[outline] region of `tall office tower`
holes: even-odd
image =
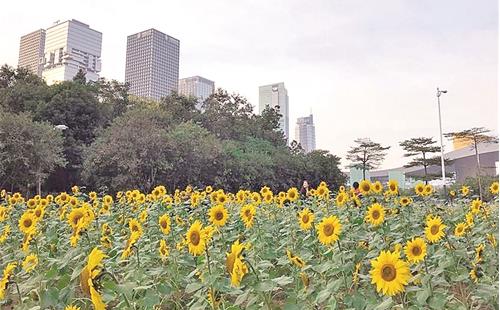
[[[32,73],[36,74],[41,77],[42,75],[44,53],[45,39],[45,29],[40,29],[28,34],[21,37],[20,44],[19,54],[18,67],[28,68]]]
[[[190,96],[198,98],[197,108],[200,109],[205,99],[214,93],[214,82],[205,78],[199,76],[190,77],[179,79],[179,86],[178,90],[179,94],[186,96]]]
[[[301,117],[297,119],[295,131],[295,140],[300,143],[302,147],[306,153],[310,152],[316,149],[315,131],[315,127],[313,121],[313,116],[312,114],[307,117]]]
[[[129,82],[130,88],[130,93],[137,96],[150,98],[158,100],[162,97],[169,95],[173,91],[177,91],[178,87],[179,71],[179,59],[180,41],[155,29],[150,29],[128,36],[127,39],[125,82]]]
[[[282,116],[280,119],[280,128],[283,132],[285,136],[288,145],[289,139],[289,100],[287,90],[283,82],[279,83],[261,86],[259,88],[259,112],[262,113],[266,106],[275,107],[279,107],[279,112]]]
[[[86,74],[86,79],[94,81],[98,79],[101,68],[101,59],[102,33],[92,29],[88,25],[73,19],[67,21],[54,23],[56,24],[46,30],[46,36],[44,54],[44,65],[42,75],[49,85],[62,81],[73,79],[80,69],[84,70]]]

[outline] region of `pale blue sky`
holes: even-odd
[[[312,108],[316,124],[317,146],[343,157],[354,139],[364,136],[393,147],[382,168],[397,167],[405,162],[398,141],[417,136],[433,136],[438,139],[437,107],[435,93],[437,86],[450,92],[441,98],[444,132],[480,126],[498,130],[497,86],[498,10],[497,1],[489,0],[470,1],[462,0],[398,0],[362,1],[356,0],[292,1],[288,0],[208,1],[181,0],[157,1],[146,0],[136,1],[63,1],[7,1],[0,11],[0,63],[17,64],[19,36],[40,28],[47,28],[54,20],[78,19],[103,33],[102,76],[124,81],[126,35],[153,27],[179,39],[181,43],[180,76],[200,75],[215,81],[216,85],[246,96],[254,106],[258,105],[258,85],[284,81],[290,96],[290,134],[293,139],[296,117],[307,115]]]

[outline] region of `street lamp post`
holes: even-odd
[[[440,137],[441,158],[442,179],[444,192],[446,196],[446,180],[445,174],[444,153],[443,139],[442,126],[441,115],[440,102],[440,98],[441,94],[446,94],[448,90],[441,90],[437,87],[437,95],[436,93],[438,104],[439,123]]]

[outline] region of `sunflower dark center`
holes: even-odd
[[[432,235],[434,235],[438,234],[439,230],[439,225],[432,225],[430,231]]]
[[[223,212],[219,211],[218,210],[215,214],[215,218],[217,221],[221,221],[223,218],[224,217]]]
[[[324,224],[323,230],[324,234],[329,237],[330,236],[333,234],[334,230],[334,226],[331,224],[326,224],[325,226]]]
[[[422,251],[423,250],[419,247],[421,246],[414,246],[412,249],[412,253],[414,256],[418,256],[421,255]]]
[[[166,229],[167,227],[167,222],[164,220],[162,220],[160,224],[163,229]]]
[[[73,224],[76,225],[77,225],[79,221],[83,216],[83,214],[76,214],[73,218]]]
[[[378,210],[374,210],[372,213],[372,218],[375,220],[379,219],[380,215],[380,212]]]
[[[304,214],[302,217],[303,224],[304,223],[308,223],[309,221],[309,216],[308,214]]]
[[[131,231],[135,232],[139,230],[138,226],[136,225],[132,225],[131,230]]]
[[[369,192],[370,188],[369,184],[364,184],[363,186],[363,190],[367,192],[368,190]]]
[[[393,281],[396,277],[396,271],[395,267],[391,264],[389,265],[384,265],[382,268],[382,278],[386,281]]]
[[[250,217],[251,213],[250,215],[250,210],[248,209],[246,210],[245,211],[245,215],[246,217]]]
[[[190,236],[190,241],[193,245],[197,246],[199,244],[200,240],[200,234],[197,232],[192,232]]]
[[[31,227],[32,225],[32,220],[28,218],[29,219],[25,219],[23,223],[24,227]]]

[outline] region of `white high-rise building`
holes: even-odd
[[[199,76],[190,77],[179,79],[179,86],[178,90],[179,94],[186,96],[191,96],[197,98],[198,102],[196,107],[201,110],[201,107],[206,98],[213,94],[215,86],[213,81],[207,79]]]
[[[283,82],[279,83],[261,86],[259,88],[259,112],[261,113],[268,106],[279,109],[279,113],[283,116],[280,119],[280,128],[283,132],[286,139],[287,145],[289,141],[289,99],[287,91]]]
[[[297,119],[295,130],[295,140],[299,143],[306,153],[310,152],[316,149],[315,131],[315,127],[313,121],[313,116],[312,114],[307,117],[301,117]]]
[[[43,71],[42,75],[46,82],[50,85],[60,81],[71,80],[77,73],[81,69],[86,72],[86,79],[94,81],[98,79],[101,68],[101,59],[102,33],[92,29],[88,25],[73,19],[62,22],[58,22],[54,25],[46,30]]]

